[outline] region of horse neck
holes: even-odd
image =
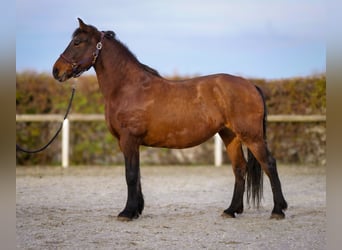
[[[129,78],[136,77],[139,73],[144,74],[144,72],[133,55],[131,55],[129,51],[125,51],[124,47],[116,41],[110,41],[105,39],[103,43],[103,48],[98,57],[94,67],[98,80],[100,88],[105,98],[111,95],[112,92],[118,93],[121,88],[130,83],[135,83]]]

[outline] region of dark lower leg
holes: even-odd
[[[237,179],[234,186],[234,191],[232,200],[230,205],[228,209],[224,210],[224,213],[230,217],[232,217],[234,218],[236,213],[240,215],[243,211],[243,193],[244,195],[245,184],[244,180],[237,181]]]
[[[285,216],[284,212],[283,211],[287,209],[287,203],[284,198],[282,191],[281,185],[277,170],[276,164],[276,160],[269,154],[269,158],[268,163],[269,161],[268,169],[268,173],[270,180],[273,194],[274,206],[273,211],[272,209],[272,214],[271,218],[284,218]]]
[[[118,216],[121,218],[131,219],[138,218],[142,212],[144,207],[144,201],[141,189],[140,177],[139,156],[139,152],[137,152],[131,156],[125,158],[126,180],[128,192],[126,205],[124,209]]]
[[[263,142],[261,143],[257,143],[249,144],[248,146],[251,151],[261,165],[264,171],[269,178],[273,194],[274,208],[273,207],[271,218],[284,218],[285,216],[284,211],[287,207],[287,203],[284,198],[282,191],[281,185],[277,170],[276,161],[271,154],[267,148],[266,144]]]
[[[223,134],[220,134],[225,143],[226,147],[227,153],[232,163],[235,178],[235,182],[233,195],[231,203],[228,209],[224,210],[224,214],[223,215],[234,218],[236,213],[240,215],[243,211],[243,199],[245,188],[245,184],[246,162],[243,154],[240,140],[231,133],[227,133]]]

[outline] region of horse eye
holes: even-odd
[[[74,41],[74,45],[77,46],[81,43],[81,40],[79,39],[75,39]]]

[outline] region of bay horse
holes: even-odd
[[[270,218],[281,219],[285,217],[284,211],[287,207],[282,191],[275,160],[268,149],[266,139],[266,109],[264,97],[260,88],[243,78],[227,74],[218,74],[205,76],[179,81],[171,81],[161,77],[157,71],[139,62],[126,46],[117,39],[113,31],[100,31],[93,26],[85,24],[82,20],[78,18],[79,26],[74,32],[70,43],[54,64],[52,73],[55,79],[62,82],[72,77],[77,77],[90,68],[94,66],[100,89],[104,97],[105,105],[105,119],[109,130],[117,139],[125,160],[125,173],[128,192],[126,206],[118,216],[118,220],[130,220],[138,218],[144,209],[144,200],[141,187],[140,175],[139,152],[140,145],[155,147],[173,148],[180,149],[200,145],[218,132],[226,147],[226,151],[231,161],[235,179],[235,183],[231,205],[223,212],[224,216],[233,218],[243,212],[243,198],[246,185],[247,193],[247,200],[252,199],[253,203],[259,205],[262,194],[262,169],[269,178],[272,189],[274,205]],[[242,143],[248,148],[248,156],[246,161],[242,149]]]

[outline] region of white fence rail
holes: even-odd
[[[69,123],[75,121],[81,121],[85,122],[90,121],[104,121],[105,119],[103,114],[71,114],[68,119],[64,120],[62,132],[62,153],[61,151],[62,159],[62,167],[67,168],[69,165],[69,149],[70,145],[69,142],[70,128]],[[270,122],[326,122],[326,115],[269,115],[267,120]],[[63,119],[63,115],[47,114],[16,114],[16,122],[61,122]],[[214,142],[215,146],[214,153],[214,165],[218,167],[222,165],[223,144],[218,134],[214,135]]]

